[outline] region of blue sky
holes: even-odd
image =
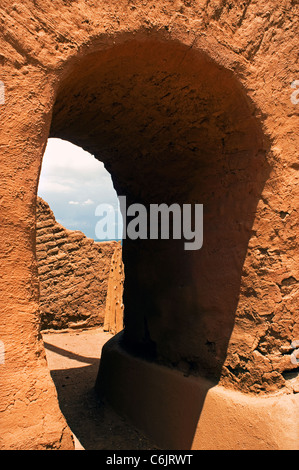
[[[44,156],[38,191],[38,195],[44,199],[50,206],[55,216],[57,221],[70,230],[80,230],[88,237],[95,239],[97,238],[95,231],[96,225],[100,218],[95,215],[96,207],[100,204],[110,204],[118,214],[118,220],[121,220],[118,209],[118,201],[116,193],[114,189],[110,175],[105,169],[103,163],[96,160],[92,155],[78,147],[66,141],[59,139],[49,139]]]

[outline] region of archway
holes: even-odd
[[[102,346],[113,334],[122,329],[122,299],[123,283],[121,255],[121,245],[116,237],[122,232],[117,225],[108,231],[98,229],[98,217],[101,207],[113,210],[115,223],[122,225],[121,215],[118,210],[118,200],[109,174],[94,157],[73,144],[59,139],[49,139],[43,159],[38,191],[36,235],[36,250],[39,278],[40,327],[50,373],[56,388],[60,408],[74,436],[76,448],[90,449],[125,448],[141,448],[149,445],[145,439],[112,411],[108,406],[97,399],[94,389]]]
[[[131,40],[100,52],[96,52],[81,58],[72,64],[60,83],[54,108],[50,135],[71,141],[87,150],[103,161],[112,176],[118,195],[125,195],[128,203],[141,203],[148,207],[152,204],[204,204],[204,242],[201,250],[185,251],[184,240],[123,240],[123,256],[125,267],[124,314],[125,328],[121,338],[121,345],[128,353],[181,371],[188,376],[200,376],[216,384],[229,369],[223,369],[238,302],[242,270],[257,206],[268,171],[265,158],[266,150],[262,131],[252,106],[240,84],[231,72],[218,65],[202,52],[187,48],[179,43],[154,40]],[[189,449],[203,401],[202,397],[192,410],[180,445]],[[104,381],[107,367],[102,375]]]
[[[60,139],[49,139],[43,161],[38,191],[36,235],[36,251],[39,279],[41,330],[50,329],[85,328],[103,325],[105,321],[106,303],[111,263],[116,251],[121,251],[121,245],[115,237],[119,232],[117,225],[110,234],[97,230],[97,209],[103,206],[108,207],[119,216],[114,218],[122,225],[121,216],[118,209],[118,200],[109,174],[104,168],[102,163],[80,148]],[[108,240],[108,235],[114,237]],[[122,284],[120,275],[118,280]],[[95,237],[100,236],[100,240]]]
[[[35,252],[35,205],[39,171],[56,101],[52,132],[103,149],[107,143],[106,165],[111,165],[118,190],[135,201],[157,199],[199,202],[205,205],[204,221],[210,245],[195,253],[185,253],[180,245],[171,251],[172,243],[153,242],[126,242],[125,250],[129,263],[127,271],[129,308],[126,312],[126,330],[121,347],[105,349],[106,365],[117,352],[122,355],[125,371],[134,372],[138,357],[143,372],[124,385],[116,369],[113,386],[109,366],[106,384],[115,403],[129,395],[128,407],[135,398],[135,412],[144,418],[146,403],[154,405],[152,390],[163,377],[180,377],[189,390],[205,374],[222,384],[213,388],[214,401],[206,400],[200,417],[207,417],[197,444],[200,448],[219,448],[223,444],[230,448],[298,448],[298,396],[295,385],[284,379],[284,373],[290,369],[289,346],[298,333],[296,306],[296,212],[292,204],[297,198],[296,169],[295,105],[290,98],[296,59],[295,32],[297,24],[288,8],[284,8],[277,23],[264,4],[238,5],[220,8],[212,2],[199,4],[171,2],[167,5],[82,2],[65,2],[43,4],[39,2],[2,6],[8,25],[7,34],[2,34],[2,82],[5,87],[5,103],[1,103],[1,207],[2,273],[1,340],[5,345],[5,362],[1,368],[1,401],[4,412],[1,421],[2,448],[73,448],[70,432],[59,410],[54,388],[47,369],[39,329],[38,285]],[[161,416],[173,397],[173,388],[168,387],[169,395],[156,387],[156,397],[164,396],[153,416]],[[93,116],[105,120],[96,107],[95,99],[108,116],[106,125],[93,130]],[[256,217],[242,272],[240,268],[250,230],[250,222]],[[262,135],[260,121],[270,146],[267,159],[271,165],[269,179],[264,158],[268,149]],[[288,62],[283,60],[285,56],[284,37],[288,37]],[[249,413],[240,420],[238,404]],[[122,112],[119,99],[127,104],[130,112]],[[123,93],[107,93],[111,84],[113,89],[128,90]],[[199,110],[213,119],[198,120]],[[212,199],[207,195],[211,187],[218,187]],[[191,146],[194,133],[201,146]],[[155,373],[149,383],[148,363]],[[89,96],[88,107],[80,92]],[[267,178],[256,210],[259,192]],[[158,370],[157,362],[169,365]],[[143,355],[153,362],[140,360]],[[233,152],[235,140],[239,151]],[[161,117],[164,126],[156,124]],[[189,408],[197,402],[194,396]],[[231,219],[222,215],[229,212]]]
[[[50,136],[68,139],[101,159],[111,174],[118,194],[126,196],[128,203],[139,202],[147,206],[152,203],[201,203],[204,207],[204,245],[200,251],[185,251],[182,240],[125,240],[123,248],[125,267],[125,326],[124,343],[130,348],[163,363],[219,380],[234,320],[239,291],[241,272],[256,208],[267,172],[263,135],[253,109],[242,88],[231,72],[219,66],[203,53],[185,47],[175,42],[161,42],[157,40],[131,40],[103,51],[94,53],[78,59],[69,69],[59,86],[54,108]]]

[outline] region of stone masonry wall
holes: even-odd
[[[106,299],[111,260],[114,252],[119,246],[118,242],[96,242],[86,237],[81,231],[69,231],[56,221],[53,213],[48,204],[39,197],[37,203],[37,228],[36,251],[37,255],[40,291],[41,329],[83,328],[103,325],[104,321],[106,305]]]

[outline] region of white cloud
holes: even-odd
[[[42,169],[43,173],[55,176],[62,175],[66,176],[69,175],[72,177],[75,175],[85,178],[87,176],[91,177],[94,171],[97,176],[107,177],[108,176],[103,163],[95,159],[96,158],[81,148],[69,142],[53,138],[48,140],[43,160]]]
[[[69,201],[69,204],[72,205],[78,205],[81,204],[77,201]]]
[[[88,199],[81,204],[83,205],[91,205],[95,204],[93,200],[89,199]]]
[[[39,188],[39,193],[58,193],[62,192],[72,194],[80,195],[80,197],[72,197],[73,200],[84,201],[91,200],[97,203],[101,203],[105,197],[105,203],[115,199],[115,191],[112,184],[110,175],[105,168],[103,163],[95,159],[92,155],[80,148],[68,142],[58,139],[49,139],[43,159]]]
[[[48,193],[68,193],[72,191],[72,186],[62,181],[51,181],[51,178],[47,178],[43,176],[41,176],[39,184],[39,192]]]

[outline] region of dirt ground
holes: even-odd
[[[119,416],[106,404],[100,401],[94,392],[94,387],[99,365],[102,347],[113,335],[104,332],[102,328],[95,328],[83,331],[68,330],[57,332],[48,331],[43,333],[44,341],[48,364],[57,390],[60,407],[74,435],[77,450],[149,450],[158,448],[146,438],[136,429],[129,424],[126,420]]]

